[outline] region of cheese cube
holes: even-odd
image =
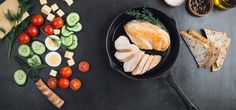
[[[54,29],[54,35],[59,35],[60,33],[60,29]]]
[[[75,64],[74,59],[69,59],[71,60],[67,60],[67,62],[69,66],[73,66]]]
[[[57,71],[56,71],[52,69],[51,70],[49,75],[55,77],[57,76]]]
[[[73,4],[73,0],[65,0],[69,7],[70,6]]]
[[[39,0],[41,5],[44,5],[48,3],[47,0]]]
[[[51,8],[53,12],[54,12],[59,9],[58,5],[56,3],[52,5],[51,4]]]
[[[49,15],[48,13],[47,20],[52,21],[55,17],[55,15],[54,15],[50,13]]]
[[[64,57],[70,59],[72,59],[74,54],[73,52],[67,51],[66,50]]]
[[[61,17],[65,14],[60,8],[56,13]]]
[[[51,9],[48,5],[44,5],[41,9],[41,12],[44,14],[49,15],[51,11]]]

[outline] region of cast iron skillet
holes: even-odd
[[[125,76],[132,79],[139,80],[150,79],[159,78],[163,78],[167,80],[167,81],[180,97],[188,110],[199,110],[197,106],[189,99],[182,89],[177,83],[171,73],[174,72],[171,68],[175,61],[178,55],[179,51],[180,44],[180,40],[178,31],[178,27],[176,21],[163,13],[155,9],[146,7],[146,9],[149,9],[153,14],[156,17],[164,24],[168,31],[170,35],[171,43],[169,48],[166,52],[146,51],[146,53],[153,54],[158,54],[162,56],[163,58],[159,65],[143,75],[135,76],[132,75],[123,71],[123,63],[120,63],[114,56],[114,54],[116,50],[114,46],[114,41],[121,35],[125,35],[127,36],[123,28],[124,24],[125,24],[129,21],[134,20],[135,18],[128,15],[124,12],[119,15],[115,19],[112,23],[108,31],[106,41],[106,48],[107,52],[110,62],[111,67]],[[141,7],[137,8],[132,8],[138,10],[143,10],[144,7]]]

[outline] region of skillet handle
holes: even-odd
[[[188,97],[184,92],[183,90],[178,84],[172,74],[169,74],[166,78],[167,81],[176,92],[180,97],[187,109],[188,110],[200,110]]]

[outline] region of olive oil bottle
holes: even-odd
[[[226,9],[224,10],[235,7],[236,5],[236,0],[214,0],[214,4],[218,7],[222,9]]]

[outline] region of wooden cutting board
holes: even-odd
[[[11,24],[10,23],[5,17],[4,13],[6,13],[8,9],[9,10],[10,10],[14,12],[15,13],[17,12],[19,5],[18,0],[5,0],[0,6],[0,27],[4,29],[6,32],[6,33],[4,33],[0,31],[0,39],[4,38],[7,33],[10,32],[10,31],[12,28]],[[23,15],[23,16],[21,20],[22,21],[28,17],[29,17],[29,13],[27,12],[26,11]],[[21,23],[20,21],[18,24]]]

